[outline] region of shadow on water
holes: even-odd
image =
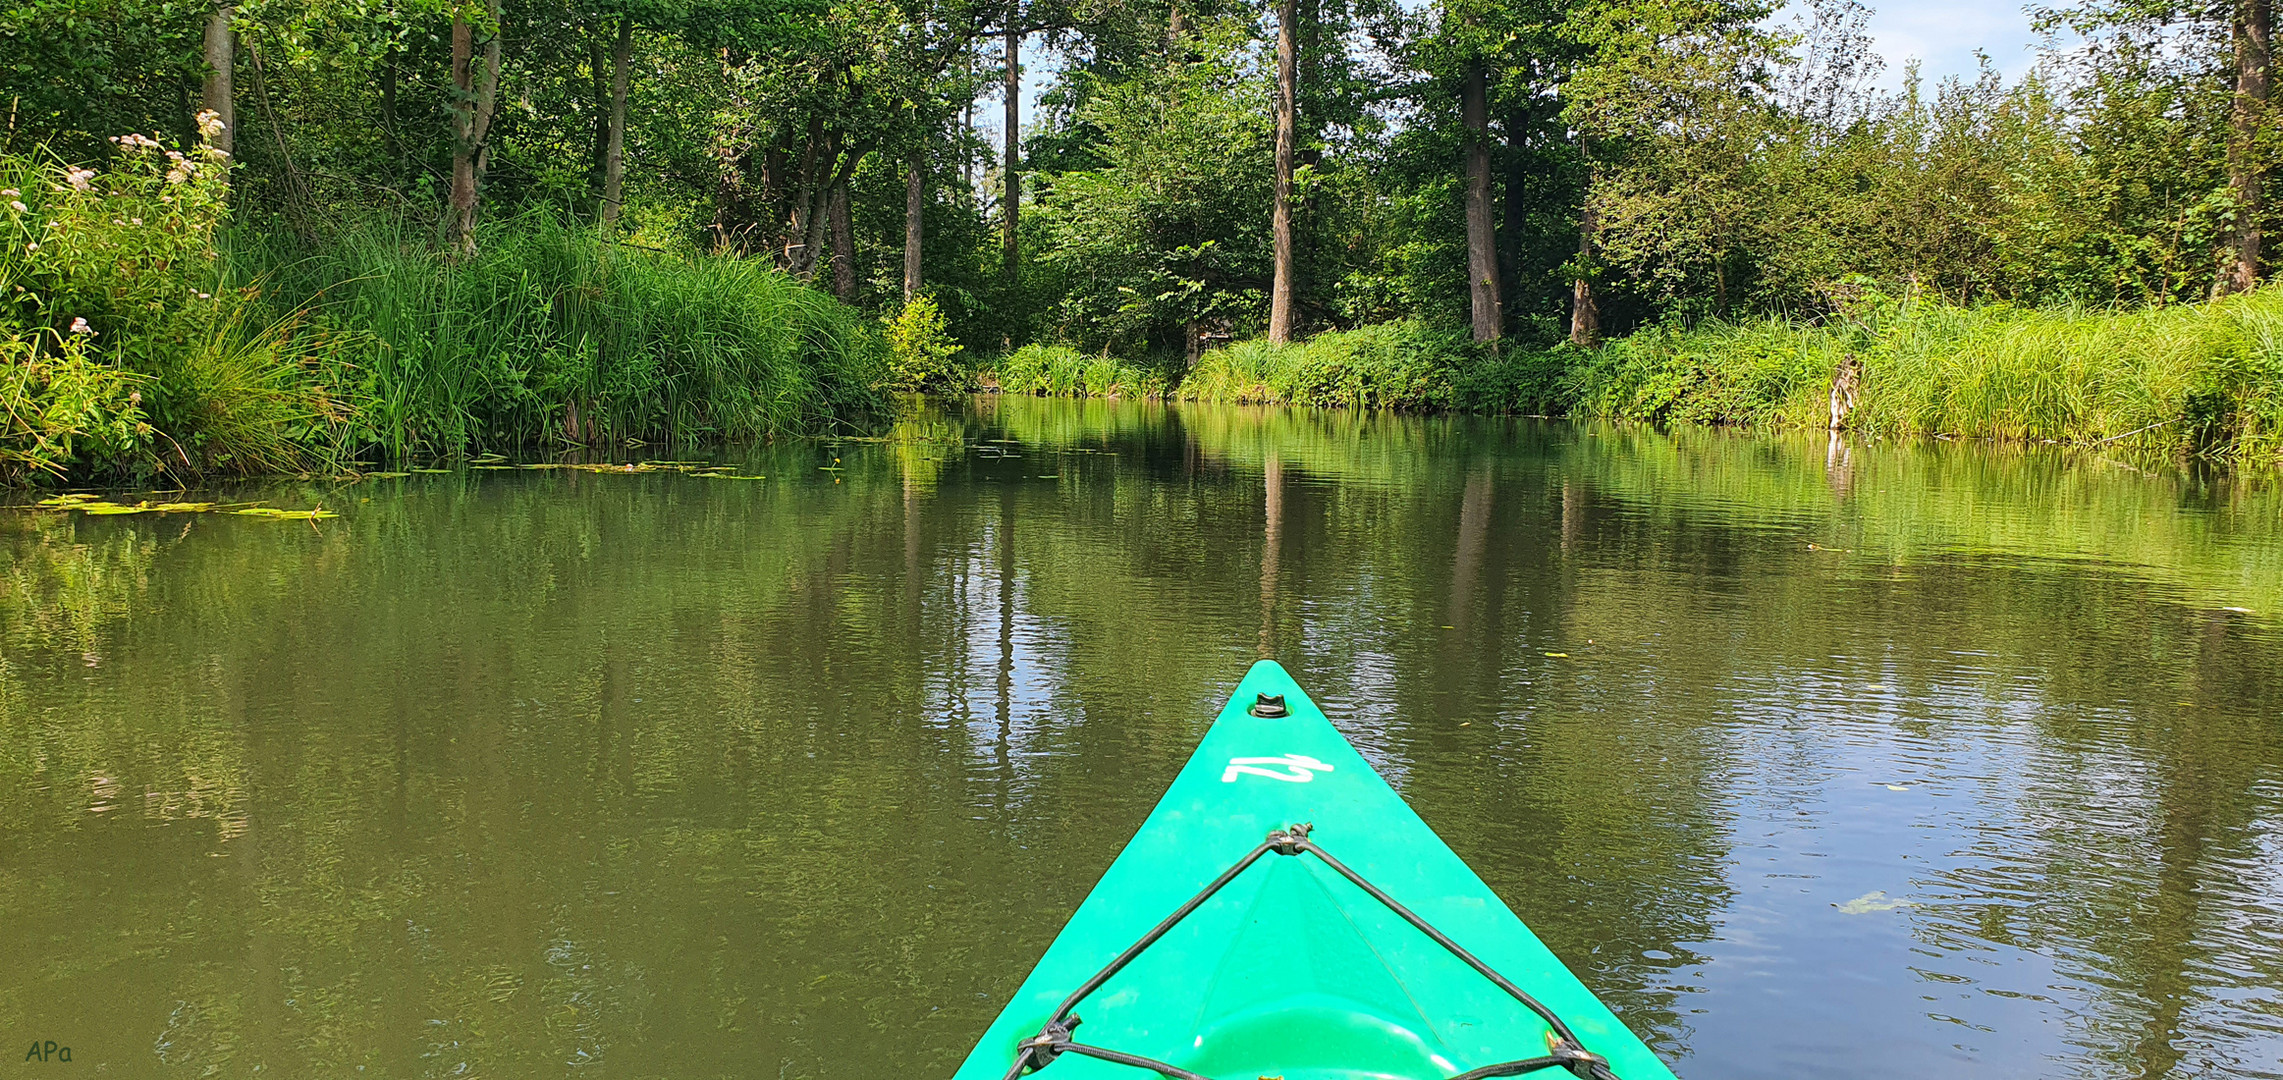
[[[460,470],[300,492],[342,512],[328,521],[0,510],[0,897],[15,961],[0,976],[0,1027],[126,1075],[544,1075],[601,1065],[609,1075],[838,1077],[947,1074],[1156,798],[1250,659],[1281,658],[1421,813],[1628,1022],[1689,1076],[2283,1076],[2283,688],[2283,495],[2258,483],[2051,452],[1142,403],[990,399],[909,414],[886,439],[732,452],[715,471]]]

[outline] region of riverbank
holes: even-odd
[[[540,213],[502,219],[479,228],[474,255],[444,253],[426,228],[395,219],[336,222],[308,238],[258,224],[227,225],[228,179],[220,158],[172,153],[143,140],[125,143],[108,171],[69,168],[34,155],[0,155],[0,483],[169,475],[173,479],[349,469],[358,461],[646,441],[747,440],[873,423],[886,414],[884,348],[867,316],[756,261],[632,248]]]
[[[1872,436],[1939,436],[2067,443],[2115,442],[2242,461],[2271,461],[2283,454],[2283,287],[2212,302],[2132,311],[2038,310],[1870,300],[1816,323],[1780,319],[1649,328],[1594,349],[1509,347],[1493,354],[1460,337],[1405,322],[1332,333],[1280,348],[1255,340],[1208,352],[1191,369],[1083,355],[1066,347],[1032,346],[1006,355],[983,374],[1002,391],[1055,396],[1145,396],[1190,401],[1557,415],[1666,424],[1711,424],[1790,430],[1827,427],[1834,374],[1849,359],[1861,364],[1856,404],[1844,419],[1848,430]]]

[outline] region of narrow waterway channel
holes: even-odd
[[[55,1041],[81,1076],[874,1078],[946,1076],[1152,804],[1251,659],[1281,659],[1424,818],[1683,1077],[2283,1077],[2283,494],[2270,482],[2155,471],[2063,451],[1851,443],[1501,421],[992,398],[912,415],[885,441],[790,444],[649,472],[479,468],[264,490],[272,505],[336,508],[338,519],[0,510],[0,1054]]]

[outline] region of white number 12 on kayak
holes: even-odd
[[[1221,778],[1224,783],[1235,782],[1239,776],[1257,776],[1280,781],[1305,783],[1314,779],[1315,773],[1333,771],[1333,766],[1310,756],[1292,753],[1273,757],[1235,757],[1230,760]]]

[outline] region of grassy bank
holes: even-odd
[[[1541,412],[1562,408],[1561,357],[1532,349],[1487,353],[1464,336],[1412,322],[1396,322],[1322,334],[1281,347],[1256,339],[1208,351],[1186,371],[1178,360],[1152,363],[1082,353],[1064,345],[1032,345],[1013,351],[983,370],[985,381],[1004,392],[1066,397],[1141,397],[1234,404],[1285,404],[1316,407],[1422,411]]]
[[[253,246],[235,260],[256,268],[281,306],[317,312],[325,322],[354,331],[343,348],[358,377],[357,441],[397,456],[642,440],[749,439],[818,431],[883,415],[884,354],[876,327],[855,310],[757,261],[610,246],[590,231],[529,215],[479,230],[477,255],[456,260],[439,253],[425,229],[384,222],[341,231],[307,251]]]
[[[2247,460],[2273,460],[2283,448],[2283,287],[2208,303],[2123,312],[1881,303],[1811,326],[1776,320],[1641,332],[1590,353],[1572,354],[1564,375],[1572,413],[1617,419],[1819,429],[1827,424],[1832,373],[1847,356],[1862,363],[1860,403],[1845,422],[1851,430],[1877,435],[1934,435],[2080,443],[2127,437],[2142,445],[2192,450]]]
[[[304,243],[245,226],[226,228],[229,180],[221,159],[129,136],[107,171],[68,168],[35,154],[0,155],[0,484],[137,476],[201,477],[348,468],[354,461],[641,440],[754,439],[872,422],[885,415],[885,352],[877,326],[858,312],[755,261],[610,246],[599,235],[538,215],[496,221],[479,230],[477,255],[445,257],[428,229],[388,221],[341,224]]]
[[[1961,307],[1871,299],[1816,323],[1782,320],[1650,328],[1594,349],[1481,349],[1461,336],[1405,322],[1332,333],[1283,347],[1251,340],[1208,352],[1190,369],[1085,355],[1060,346],[1029,346],[1002,358],[986,376],[1007,392],[1407,410],[1565,414],[1584,418],[1802,429],[1826,427],[1833,374],[1847,357],[1862,364],[1859,403],[1845,423],[1851,431],[1879,436],[1942,436],[2078,443],[2116,442],[2244,460],[2273,460],[2283,452],[2283,286],[2214,302],[2125,312]]]

